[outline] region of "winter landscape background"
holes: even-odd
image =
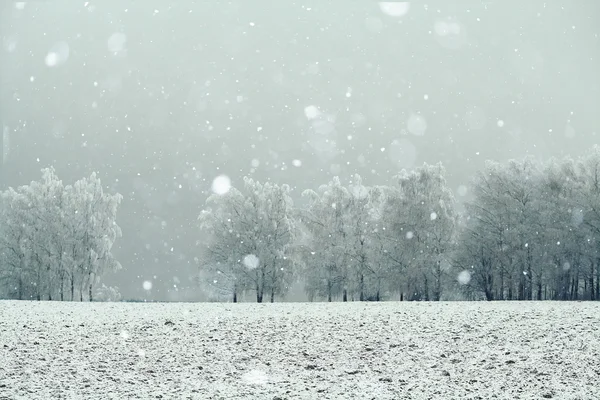
[[[402,200],[399,173],[442,162],[446,172],[442,193],[457,200],[450,219],[437,209],[438,197],[414,214],[423,233],[456,217],[456,225],[480,229],[489,259],[476,259],[470,240],[459,240],[462,229],[443,238],[462,247],[462,254],[453,249],[442,259],[413,261],[427,246],[408,245],[411,274],[396,274],[404,279],[393,286],[413,284],[420,300],[428,273],[428,298],[435,299],[435,269],[445,267],[444,292],[468,297],[457,278],[472,265],[480,265],[479,273],[469,275],[469,285],[480,282],[476,298],[485,298],[489,278],[493,278],[492,296],[508,296],[516,298],[537,298],[541,281],[543,298],[592,298],[598,296],[594,165],[600,108],[598,4],[591,2],[501,2],[453,1],[440,4],[380,4],[376,2],[276,2],[260,8],[253,2],[198,3],[150,1],[126,6],[93,2],[4,2],[0,7],[0,123],[2,127],[3,160],[0,175],[3,190],[41,179],[40,169],[51,166],[67,186],[96,172],[105,194],[79,201],[78,207],[103,196],[123,195],[116,218],[123,237],[116,235],[109,259],[96,255],[106,269],[118,261],[123,268],[103,275],[99,285],[118,286],[124,298],[156,300],[204,300],[215,293],[198,284],[198,271],[212,237],[197,220],[222,175],[228,177],[233,188],[245,191],[243,177],[290,187],[285,189],[297,209],[308,210],[314,197],[301,195],[339,177],[342,185],[351,192],[359,173],[363,186],[395,188],[388,199]],[[496,207],[487,229],[470,226],[465,217],[476,212],[463,204],[478,199]],[[505,196],[504,183],[516,190],[494,203],[495,195],[478,192],[470,181],[490,171],[497,171],[494,189]],[[21,255],[38,259],[27,266],[48,266],[42,256],[56,261],[54,244]],[[91,234],[85,218],[70,221],[74,237]],[[304,283],[291,285],[287,300],[306,299]],[[395,240],[405,243],[408,230],[418,239],[417,229],[396,226]],[[548,163],[550,158],[570,155],[575,162]],[[357,299],[358,274],[346,286]],[[11,200],[29,206],[26,193]],[[393,207],[399,219],[411,208]],[[316,235],[315,227],[303,240],[307,246]],[[241,267],[246,254],[232,252]],[[357,253],[346,265],[356,271]],[[385,222],[400,222],[388,213],[382,217]],[[337,300],[345,289],[336,281]],[[531,203],[519,196],[530,189]],[[307,254],[293,253],[306,264]],[[538,160],[521,162],[528,154]],[[487,159],[501,163],[485,167]]]

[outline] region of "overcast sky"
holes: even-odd
[[[146,0],[142,2],[54,0],[18,3],[4,2],[0,6],[0,122],[3,132],[4,161],[0,174],[2,187],[21,185],[40,177],[39,169],[52,165],[67,183],[97,170],[108,189],[125,195],[118,219],[124,234],[115,253],[125,269],[104,279],[107,284],[119,286],[125,298],[184,299],[202,298],[190,280],[195,271],[196,241],[200,239],[196,220],[216,176],[226,174],[237,185],[245,175],[292,185],[297,196],[305,188],[315,188],[337,175],[345,179],[358,172],[369,185],[394,183],[392,177],[401,169],[442,161],[447,168],[449,181],[459,200],[467,196],[470,177],[487,159],[504,160],[532,155],[545,159],[553,156],[580,155],[600,140],[600,1],[455,1],[383,4],[372,1],[182,1]],[[151,294],[145,293],[141,283],[149,278],[155,282]],[[186,290],[173,291],[175,277]]]

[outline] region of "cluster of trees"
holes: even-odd
[[[542,165],[529,159],[501,164],[488,162],[484,170],[476,176],[473,186],[475,199],[467,204],[467,217],[461,233],[456,259],[457,265],[470,266],[471,280],[465,289],[469,291],[470,297],[492,300],[546,300],[600,300],[600,148],[595,148],[589,154],[576,160],[570,159],[552,160]]]
[[[201,227],[210,240],[201,242],[200,277],[205,290],[213,300],[235,301],[250,291],[260,303],[268,293],[270,301],[286,294],[293,282],[302,281],[309,300],[450,300],[454,299],[521,300],[552,300],[600,299],[600,148],[579,159],[551,160],[543,164],[530,159],[505,163],[488,162],[471,184],[472,197],[459,214],[452,192],[446,184],[444,168],[440,165],[425,165],[412,171],[401,171],[392,186],[365,186],[359,175],[345,185],[337,178],[315,190],[303,192],[303,207],[295,207],[290,197],[290,187],[244,179],[244,188],[208,198],[208,206],[200,215]]]
[[[101,182],[95,173],[70,185],[65,185],[57,176],[53,168],[42,170],[42,180],[15,189],[10,188],[0,194],[0,298],[47,300],[93,300],[94,286],[105,271],[120,269],[120,265],[110,251],[116,239],[121,236],[121,231],[116,222],[116,213],[122,197],[118,194],[112,195],[103,192]]]
[[[296,279],[303,279],[309,299],[345,300],[381,300],[395,294],[410,300],[440,300],[455,246],[458,220],[452,194],[445,183],[443,166],[439,165],[426,165],[411,172],[403,171],[397,178],[397,185],[390,187],[367,187],[357,174],[347,187],[337,178],[315,191],[304,191],[306,207],[294,207],[287,185],[261,184],[247,177],[241,190],[233,188],[224,195],[213,195],[208,200],[208,208],[200,214],[201,227],[210,239],[202,242],[201,277],[205,290],[215,299],[237,301],[239,296],[249,291],[256,293],[256,300],[261,303],[266,293],[271,301],[285,293]]]

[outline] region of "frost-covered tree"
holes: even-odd
[[[462,247],[459,251],[461,261],[472,269],[472,285],[477,285],[488,300],[510,298],[526,299],[532,297],[533,278],[539,267],[543,250],[543,231],[540,226],[539,207],[540,174],[537,166],[530,158],[520,162],[512,160],[507,165],[488,161],[484,170],[478,174],[473,184],[474,201],[467,204],[468,220],[461,242]]]
[[[310,239],[310,252],[305,252],[304,262],[305,268],[305,289],[309,297],[325,298],[329,301],[340,297],[344,302],[349,298],[360,300],[380,300],[384,293],[388,271],[387,266],[380,253],[382,249],[376,234],[381,217],[380,197],[375,196],[375,189],[365,186],[360,176],[356,174],[348,186],[343,186],[338,176],[326,185],[322,185],[318,191],[307,190],[303,194],[308,200],[308,206],[299,212],[301,221]]]
[[[350,194],[336,176],[331,182],[320,187],[318,191],[306,190],[302,195],[308,199],[307,209],[299,210],[300,220],[309,238],[308,250],[304,254],[304,260],[305,290],[310,297],[326,298],[329,302],[342,295],[345,302],[347,298],[349,273],[348,266],[349,260],[348,247],[349,243],[348,236],[349,227],[348,212]]]
[[[226,194],[213,194],[207,201],[207,208],[203,210],[199,218],[201,227],[208,239],[202,246],[202,253],[199,259],[204,284],[213,285],[211,290],[228,291],[235,302],[240,292],[255,291],[257,302],[263,302],[264,296],[268,295],[272,303],[276,296],[284,296],[293,281],[295,264],[292,256],[296,229],[293,216],[293,203],[289,194],[290,188],[286,185],[281,186],[269,183],[262,184],[249,178],[244,178],[244,187],[240,190],[232,187]]]
[[[104,193],[100,180],[94,172],[90,177],[77,181],[67,193],[67,197],[70,208],[73,237],[75,242],[72,246],[80,276],[80,300],[82,300],[84,291],[87,286],[89,300],[93,301],[93,286],[105,272],[118,270],[122,267],[112,254],[112,247],[116,239],[122,235],[120,227],[116,224],[116,214],[120,203],[122,199],[122,195],[112,195]]]
[[[400,293],[400,297],[415,300],[440,300],[449,270],[451,255],[456,242],[457,218],[453,196],[445,181],[445,170],[441,164],[433,165],[426,164],[412,171],[403,170],[397,177],[397,185],[380,189],[385,198],[383,213],[384,217],[379,235],[383,243],[384,255],[391,269],[389,282],[396,287],[389,288]]]
[[[96,293],[94,299],[95,301],[106,302],[118,302],[122,300],[122,297],[117,287],[107,286],[104,284],[96,288]]]
[[[598,229],[598,213],[600,186],[600,153],[597,148],[577,162],[571,159],[551,160],[542,165],[530,159],[503,164],[488,162],[484,171],[478,174],[473,184],[474,200],[467,204],[467,219],[456,255],[458,268],[468,268],[471,278],[467,289],[482,294],[486,299],[533,300],[553,299],[558,300],[570,300],[582,298],[596,299],[598,291]]]
[[[92,300],[93,282],[106,271],[121,268],[111,253],[112,244],[122,234],[116,222],[116,212],[122,196],[103,193],[100,181],[94,174],[88,179],[79,180],[74,186],[64,186],[51,167],[42,171],[42,180],[14,189],[10,188],[2,194],[1,210],[2,214],[0,253],[2,260],[0,274],[7,296],[12,298],[41,300],[43,298],[64,300],[69,280],[71,289],[71,301],[75,296],[75,280],[79,283],[80,300],[83,300],[84,285],[88,285],[88,299]]]

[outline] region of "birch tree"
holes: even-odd
[[[241,190],[233,188],[224,194],[213,194],[207,201],[207,208],[199,215],[200,226],[208,238],[207,242],[202,244],[202,254],[199,258],[202,275],[219,284],[219,276],[226,277],[226,289],[230,291],[233,300],[237,301],[238,292],[255,291],[257,302],[262,303],[266,294],[272,303],[276,296],[284,296],[293,281],[295,264],[292,257],[296,229],[293,216],[293,203],[289,194],[290,188],[286,185],[281,186],[269,183],[262,184],[249,178],[244,178],[244,184]]]

